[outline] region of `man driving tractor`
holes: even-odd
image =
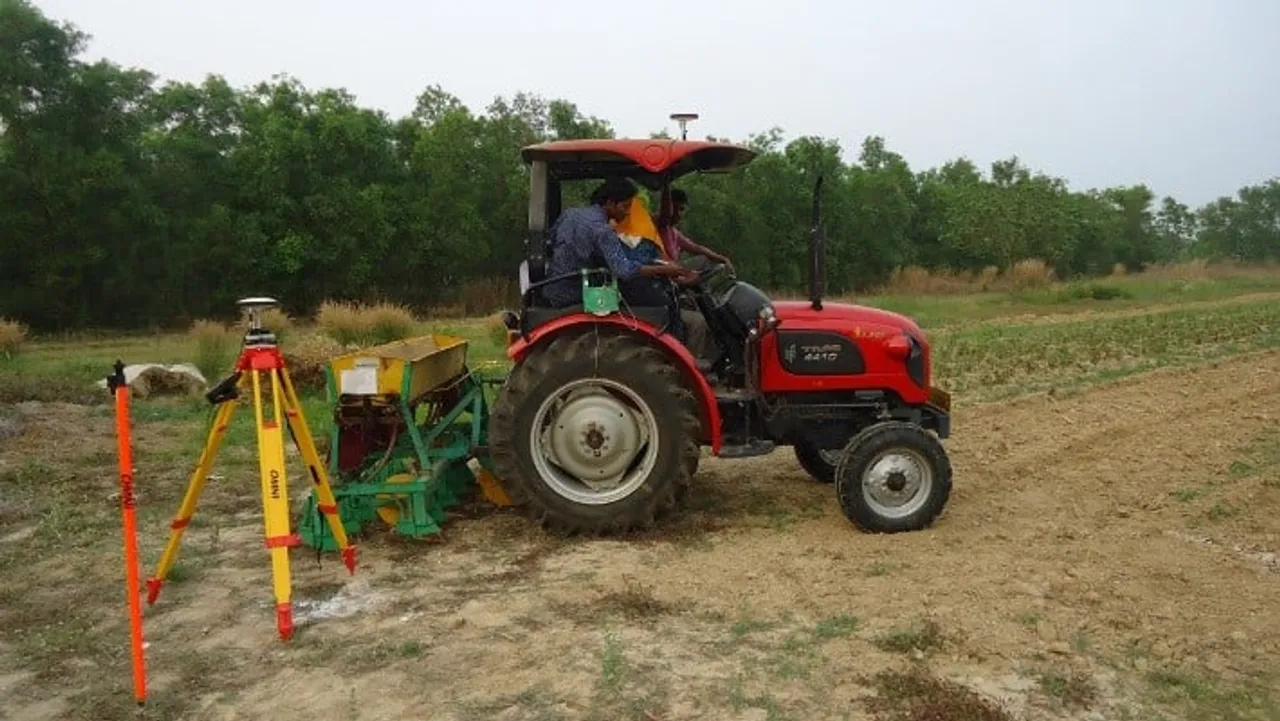
[[[725,264],[732,271],[732,263],[727,257],[693,241],[679,229],[678,225],[685,215],[689,205],[687,194],[683,189],[670,189],[669,218],[659,218],[658,228],[664,247],[665,254],[674,262],[679,263],[682,250],[692,255],[699,256],[708,261]]]
[[[628,179],[615,177],[609,179],[593,193],[589,206],[564,210],[550,230],[553,248],[547,274],[552,277],[606,265],[616,278],[623,300],[631,306],[671,307],[672,299],[661,284],[661,279],[669,279],[682,286],[697,282],[697,272],[673,264],[661,262],[643,263],[632,257],[610,221],[621,223],[627,219],[638,190]],[[714,354],[705,319],[697,311],[680,309],[680,318],[686,334],[685,344],[696,358],[711,360]],[[572,277],[546,285],[542,292],[546,300],[557,307],[573,306],[581,302],[580,282]]]

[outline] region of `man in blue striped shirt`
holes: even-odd
[[[671,302],[658,280],[669,278],[682,285],[697,281],[697,272],[672,264],[642,264],[626,255],[622,240],[609,222],[625,220],[631,201],[638,191],[628,179],[615,177],[607,180],[593,195],[589,206],[564,210],[550,230],[552,241],[551,257],[546,276],[551,277],[579,271],[586,268],[607,267],[615,277],[624,300],[632,306],[668,306]],[[557,308],[582,303],[581,278],[574,277],[548,284],[541,290],[545,299]],[[706,321],[698,313],[681,312],[689,336],[687,344],[695,356],[701,356],[708,346]]]

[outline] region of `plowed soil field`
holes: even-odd
[[[510,513],[475,508],[450,524],[439,544],[407,543],[379,535],[362,543],[358,572],[350,577],[334,555],[293,552],[297,634],[288,645],[275,636],[269,561],[262,547],[260,499],[252,472],[215,480],[184,543],[179,570],[146,616],[151,699],[140,713],[131,701],[111,418],[104,407],[23,403],[10,416],[16,431],[0,442],[0,470],[31,492],[1,496],[0,718],[14,719],[502,719],[804,719],[1277,719],[1280,709],[1280,351],[1263,350],[1056,391],[957,407],[951,441],[956,490],[938,524],[923,532],[886,536],[860,534],[842,516],[831,487],[808,479],[787,449],[757,460],[704,461],[685,511],[647,538],[568,541],[545,535]],[[177,441],[167,424],[139,424],[139,452],[144,559],[150,573],[203,431],[193,421]]]

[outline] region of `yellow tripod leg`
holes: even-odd
[[[356,564],[355,548],[350,545],[339,515],[336,501],[326,468],[320,459],[313,440],[299,398],[286,367],[281,369],[280,373],[285,392],[285,413],[301,456],[308,469],[313,485],[313,492],[317,494],[317,507],[323,513],[334,536],[349,574],[353,575]]]
[[[291,590],[289,568],[289,548],[297,543],[290,531],[283,434],[280,423],[281,413],[281,389],[275,369],[269,371],[252,371],[259,454],[260,473],[263,492],[266,542],[271,558],[278,630],[281,638],[287,640],[292,636],[291,603]],[[261,376],[262,372],[268,373],[271,380],[273,411],[271,419],[264,419]]]
[[[234,399],[219,404],[203,450],[197,465],[192,474],[182,503],[171,524],[171,533],[159,562],[154,576],[147,580],[148,605],[154,604],[162,585],[176,558],[182,537],[194,513],[200,494],[211,471],[214,460],[231,421],[236,404]]]

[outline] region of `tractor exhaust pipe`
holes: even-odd
[[[821,191],[823,183],[823,176],[819,175],[814,188],[813,195],[811,225],[809,244],[809,298],[812,308],[816,311],[822,311],[822,299],[826,285],[825,262],[825,233],[822,222],[821,201]]]

